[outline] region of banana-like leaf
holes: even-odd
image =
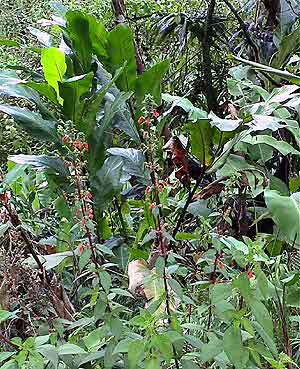
[[[59,84],[59,88],[60,94],[63,99],[63,110],[66,118],[73,121],[78,128],[82,131],[84,130],[82,119],[84,106],[84,96],[89,92],[91,87],[94,74],[91,72],[85,75],[73,77],[64,81],[64,82]]]
[[[158,63],[146,71],[140,76],[136,79],[135,93],[137,104],[141,104],[147,94],[151,95],[157,105],[161,105],[161,83],[164,76],[168,69],[170,64],[169,60],[165,60]]]
[[[128,26],[122,25],[118,25],[109,33],[108,38],[108,43],[107,47],[108,55],[108,59],[105,64],[112,75],[120,68],[126,64],[123,72],[120,76],[116,82],[118,88],[123,91],[134,91],[136,80],[136,60],[133,36],[131,31]]]
[[[273,56],[271,62],[271,66],[274,68],[282,68],[286,65],[289,60],[290,57],[299,50],[300,46],[300,26],[299,26],[292,32],[284,37],[283,38],[280,43],[279,46],[278,52]]]
[[[130,148],[126,149],[122,148],[112,148],[107,150],[107,152],[114,156],[121,157],[123,160],[123,171],[124,179],[122,180],[128,181],[132,176],[136,177],[137,181],[143,184],[149,184],[150,180],[150,176],[149,171],[145,170],[145,157],[142,151],[136,149]]]
[[[96,208],[100,211],[104,211],[111,202],[115,195],[119,194],[121,190],[122,186],[121,181],[123,161],[120,157],[109,157],[104,163],[100,170],[96,174],[91,181],[91,185],[94,195],[94,199]]]
[[[108,34],[104,27],[95,17],[76,11],[69,11],[66,16],[67,22],[67,32],[72,44],[73,51],[79,60],[79,62],[81,69],[81,74],[88,73],[91,68],[92,55],[96,54],[99,60],[102,61],[107,59],[107,36]]]
[[[276,140],[274,137],[266,135],[262,135],[252,136],[249,135],[243,139],[242,142],[243,142],[253,145],[265,144],[271,146],[285,156],[291,154],[298,156],[300,156],[300,152],[292,147],[290,144],[284,141]]]
[[[56,129],[56,122],[49,120],[44,120],[39,113],[33,112],[27,109],[14,106],[0,105],[0,111],[6,114],[11,116],[16,122],[19,125],[31,134],[32,136],[56,143],[61,143],[60,139]]]
[[[63,101],[59,94],[59,89],[58,82],[62,82],[65,72],[66,74],[67,66],[65,60],[65,56],[59,49],[55,48],[46,48],[42,50],[41,62],[45,78],[49,85],[53,87],[57,94],[57,99],[61,105]]]
[[[38,170],[45,170],[58,175],[62,177],[69,177],[70,173],[68,168],[61,159],[54,157],[46,155],[25,155],[21,154],[19,155],[8,156],[8,160],[20,165],[29,165],[33,167]]]

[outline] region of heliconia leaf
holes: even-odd
[[[66,15],[67,23],[67,31],[71,41],[73,50],[78,59],[79,59],[78,74],[82,74],[90,72],[92,55],[96,54],[101,62],[107,59],[107,38],[108,34],[104,27],[95,17],[84,14],[78,11],[68,11]]]
[[[133,36],[131,31],[128,26],[124,25],[118,25],[109,33],[108,38],[108,43],[107,47],[108,55],[108,59],[105,64],[107,67],[110,73],[114,74],[116,70],[123,66],[125,62],[126,65],[122,73],[116,82],[118,88],[123,91],[134,91],[136,80],[136,60]]]
[[[44,82],[42,82],[38,83],[33,81],[29,81],[24,84],[25,88],[27,86],[39,93],[41,95],[45,97],[50,101],[56,104],[58,104],[57,92],[56,91],[53,87],[48,84]]]
[[[157,105],[161,105],[161,83],[164,76],[168,69],[170,64],[169,60],[165,60],[156,64],[141,75],[137,78],[135,88],[135,95],[137,100],[137,104],[141,104],[147,94],[153,96],[154,101]]]
[[[48,170],[59,175],[63,177],[69,177],[70,173],[67,167],[61,159],[54,157],[46,155],[25,155],[21,154],[19,155],[8,156],[8,160],[21,165],[29,165],[33,167],[38,170]]]
[[[51,141],[56,143],[60,143],[60,139],[56,129],[56,122],[48,120],[43,119],[41,115],[37,113],[24,108],[20,108],[15,106],[0,105],[0,111],[11,116],[19,125],[35,137],[40,138],[47,141]]]
[[[60,94],[63,99],[63,109],[66,119],[72,120],[79,129],[84,131],[83,123],[82,121],[84,105],[84,95],[88,93],[91,87],[94,75],[91,71],[89,74],[73,77],[59,84],[59,88]]]
[[[65,60],[65,56],[59,49],[55,48],[46,48],[42,50],[41,61],[45,78],[49,85],[53,87],[56,92],[59,103],[62,105],[63,101],[59,94],[59,89],[58,82],[62,82],[67,69]]]
[[[105,210],[115,195],[119,193],[122,187],[122,185],[120,181],[121,179],[123,163],[122,159],[118,157],[109,157],[104,163],[100,170],[97,171],[96,175],[92,178],[91,182],[91,186],[95,195],[94,199],[97,210]]]

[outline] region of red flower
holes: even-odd
[[[94,216],[93,211],[91,208],[88,213],[88,215],[89,219],[93,220]]]
[[[149,205],[149,209],[152,210],[156,208],[156,203],[152,203]]]
[[[153,117],[158,118],[160,115],[161,114],[157,111],[155,111],[152,113]]]
[[[76,141],[75,139],[74,146],[74,147],[80,151],[84,150],[83,149],[83,145],[82,143],[78,138]]]
[[[86,245],[81,244],[79,247],[79,253],[82,254],[84,252],[85,246]]]
[[[252,271],[248,271],[247,274],[248,278],[251,279],[255,277],[255,275]]]
[[[141,125],[144,123],[145,118],[142,116],[140,116],[137,121],[138,124]]]
[[[70,143],[70,138],[66,135],[65,134],[62,138],[63,143],[68,144]]]
[[[84,145],[84,149],[87,153],[89,151],[89,147],[88,143],[85,143]]]
[[[148,126],[152,125],[151,124],[151,119],[149,116],[147,119],[146,117],[145,124]]]
[[[88,200],[92,200],[93,197],[91,192],[87,192],[86,197]]]

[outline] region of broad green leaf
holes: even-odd
[[[71,355],[82,354],[86,353],[86,351],[80,347],[74,344],[67,343],[62,345],[58,348],[58,355]]]
[[[65,60],[65,56],[59,49],[55,48],[47,48],[42,50],[41,61],[43,69],[45,79],[51,87],[53,87],[57,94],[57,99],[61,105],[63,101],[59,94],[59,87],[58,82],[62,82],[67,69]]]
[[[25,83],[25,86],[27,86],[39,93],[41,95],[45,97],[50,101],[56,104],[58,104],[57,93],[55,89],[50,85],[46,83],[43,82],[39,83],[31,81]]]
[[[136,80],[136,60],[134,42],[132,33],[129,27],[125,25],[120,24],[111,31],[108,36],[108,43],[107,47],[108,55],[108,60],[106,64],[110,73],[113,74],[121,67],[122,67],[126,61],[126,65],[123,72],[117,80],[116,84],[119,89],[123,91],[134,91]]]
[[[289,242],[299,248],[300,248],[300,192],[296,192],[290,196],[282,196],[276,191],[269,190],[265,190],[264,194],[267,207],[271,213],[273,219],[276,224]]]
[[[150,180],[150,175],[149,171],[145,167],[145,158],[143,152],[139,150],[131,148],[126,149],[120,148],[112,148],[107,150],[111,155],[121,157],[123,161],[123,174],[127,180],[132,176],[136,178],[140,183],[145,184],[149,184]]]
[[[238,61],[239,62],[244,63],[250,66],[254,69],[258,71],[262,71],[277,76],[281,77],[281,78],[297,85],[299,85],[300,83],[300,77],[294,74],[287,72],[287,71],[274,68],[267,65],[262,64],[251,61],[235,56],[233,56],[234,60]]]
[[[225,132],[230,132],[235,130],[241,126],[242,124],[242,120],[240,119],[234,119],[236,120],[230,119],[224,119],[220,118],[212,112],[211,112],[208,117],[211,121],[210,124],[212,125],[210,126],[217,127],[220,131]]]
[[[109,292],[112,282],[111,277],[109,273],[105,271],[101,272],[100,273],[100,280],[101,284],[104,289],[106,293],[110,293]]]
[[[294,31],[287,35],[283,37],[279,45],[278,52],[274,54],[271,61],[271,65],[272,67],[280,69],[280,68],[284,68],[289,60],[289,59],[300,47],[300,26],[298,26]]]
[[[82,126],[86,123],[82,121],[83,116],[84,102],[84,97],[89,91],[91,87],[94,75],[91,71],[91,73],[84,75],[73,77],[66,80],[59,85],[60,96],[63,98],[63,108],[64,114],[67,120],[72,120],[77,128],[83,131]]]
[[[27,131],[33,136],[47,141],[51,141],[57,143],[61,142],[56,129],[56,122],[48,120],[43,119],[39,113],[33,112],[27,109],[14,106],[0,105],[0,111],[11,116],[19,125]]]
[[[77,68],[78,74],[88,73],[91,68],[91,64],[92,54],[96,54],[102,63],[107,57],[107,40],[108,34],[103,25],[94,17],[78,11],[68,11],[66,15],[67,23],[67,31],[72,43],[73,50],[79,61]]]
[[[112,200],[114,196],[120,192],[122,186],[120,182],[122,173],[123,162],[121,158],[117,157],[109,157],[104,163],[102,167],[96,174],[94,178],[92,178],[91,183],[92,188],[95,195],[94,200],[97,208],[102,211],[106,209],[109,204]]]
[[[234,286],[238,288],[241,294],[250,308],[251,308],[252,314],[255,316],[256,320],[261,326],[270,339],[273,339],[273,323],[269,312],[265,305],[254,296],[253,292],[250,287],[250,283],[246,273],[241,274],[234,282]]]
[[[271,146],[285,156],[291,154],[295,155],[300,156],[300,152],[299,151],[295,149],[288,143],[284,141],[277,140],[277,139],[271,136],[265,135],[259,135],[253,136],[247,135],[249,136],[245,137],[242,141],[249,144],[254,145],[265,144]]]
[[[9,160],[17,164],[24,165],[29,165],[33,167],[38,170],[46,170],[56,174],[62,177],[68,177],[70,174],[69,170],[62,160],[58,158],[46,155],[25,155],[21,154],[19,155],[9,156]]]
[[[145,362],[145,369],[159,369],[161,368],[160,361],[156,358],[150,358],[152,359],[147,359]]]
[[[140,340],[135,340],[137,341],[130,342],[128,346],[128,369],[135,369],[137,368],[139,363],[145,355],[144,342]]]
[[[218,339],[213,333],[213,335],[211,334],[209,338],[209,342],[201,347],[201,351],[200,356],[202,362],[205,363],[212,360],[213,359],[223,351],[223,344],[222,340]]]
[[[1,363],[9,358],[15,354],[15,352],[1,352],[0,355],[0,363]]]
[[[179,107],[183,109],[184,111],[188,113],[188,119],[194,122],[195,122],[203,119],[207,121],[208,117],[207,113],[203,110],[194,106],[187,98],[182,97],[178,96],[174,96],[169,94],[164,93],[163,95],[162,93],[162,99],[171,105],[170,109],[165,113],[164,114],[164,115],[168,115],[172,111],[174,107]]]
[[[10,319],[16,317],[16,312],[11,312],[4,310],[0,310],[0,321],[1,323]]]
[[[190,132],[190,141],[192,150],[192,154],[196,156],[202,164],[205,164],[206,166],[210,165],[213,159],[212,154],[213,130],[208,120],[203,119],[196,122],[188,124],[187,128]]]
[[[298,308],[300,308],[300,292],[299,294],[300,289],[299,282],[298,284],[293,286],[289,288],[286,298],[286,304],[291,307]]]
[[[157,105],[161,105],[161,83],[164,76],[168,69],[170,64],[169,60],[165,60],[158,63],[146,71],[141,75],[137,77],[135,88],[135,93],[137,104],[141,104],[147,94],[151,95],[153,97],[154,101]]]
[[[236,369],[241,369],[245,368],[249,360],[249,351],[243,346],[242,342],[240,329],[234,325],[233,325],[227,329],[224,335],[223,342],[224,346],[224,350],[229,359]]]

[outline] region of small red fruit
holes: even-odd
[[[153,117],[158,118],[160,115],[161,114],[157,111],[155,111],[152,113]]]
[[[252,271],[248,271],[247,274],[248,278],[251,279],[255,277],[255,275]]]
[[[84,145],[84,149],[87,153],[89,151],[89,147],[88,143],[85,143]]]
[[[156,203],[152,203],[149,205],[149,209],[152,210],[156,208]]]
[[[65,135],[62,137],[62,139],[63,143],[68,144],[70,143],[70,140],[69,136]]]
[[[84,251],[85,247],[82,243],[79,247],[79,252],[81,255]]]

